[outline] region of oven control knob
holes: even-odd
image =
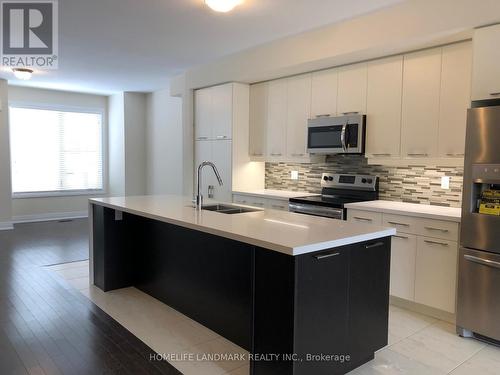
[[[362,178],[362,182],[361,180],[362,183],[367,183],[367,179],[366,178]]]
[[[329,181],[333,181],[333,177],[331,176],[329,176],[328,179]]]
[[[366,181],[371,184],[373,181],[371,178]]]
[[[328,176],[324,176],[323,179],[324,181],[328,181],[329,177]]]

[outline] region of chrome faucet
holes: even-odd
[[[196,208],[196,209],[201,210],[201,209],[203,205],[203,196],[201,193],[202,175],[202,171],[203,167],[208,166],[212,167],[212,168],[220,186],[221,186],[223,185],[223,181],[214,163],[207,161],[205,161],[200,164],[198,168],[197,183],[197,193],[195,202]]]

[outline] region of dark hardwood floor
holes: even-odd
[[[46,270],[43,266],[88,259],[88,224],[86,220],[20,224],[12,231],[0,231],[0,375],[21,374],[49,375],[54,374],[181,374],[165,361],[150,360],[150,355],[155,354],[152,350],[76,290]]]

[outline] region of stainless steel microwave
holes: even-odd
[[[365,140],[366,115],[355,114],[340,116],[322,116],[308,120],[308,128],[307,143],[308,153],[313,154],[364,154]]]

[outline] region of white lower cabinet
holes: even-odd
[[[277,199],[261,197],[239,194],[233,194],[233,202],[239,204],[246,205],[263,208],[273,209],[277,210],[288,211],[288,200],[281,199]]]
[[[415,279],[415,302],[449,312],[455,313],[455,295],[458,251],[457,242],[449,241],[427,237],[419,237],[417,243],[417,249]]]
[[[452,221],[423,218],[414,216],[393,214],[355,209],[348,209],[347,215],[348,221],[369,224],[380,225],[397,229],[397,235],[393,236],[391,250],[390,295],[450,313],[455,313],[455,308],[457,273],[459,223]]]
[[[390,289],[390,294],[397,297],[409,300],[414,300],[415,286],[415,274],[417,243],[417,236],[409,234],[399,233],[397,235],[393,236],[391,250],[391,266]]]

